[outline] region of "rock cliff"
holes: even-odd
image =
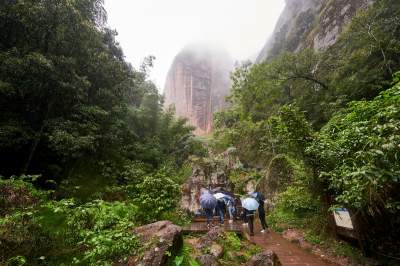
[[[273,33],[260,53],[256,61],[260,62],[269,57],[273,57],[283,51],[289,51],[294,52],[304,48],[311,48],[317,50],[323,50],[335,43],[340,34],[358,10],[366,7],[374,1],[372,0],[286,0],[286,6],[278,21]]]
[[[211,132],[212,126],[212,115],[213,113],[226,107],[225,97],[229,94],[230,84],[230,72],[233,68],[233,60],[222,50],[206,47],[202,45],[192,45],[185,48],[176,56],[168,73],[164,90],[165,103],[165,107],[174,106],[177,115],[188,119],[189,124],[196,128],[194,133],[198,135],[203,135]]]

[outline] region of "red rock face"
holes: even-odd
[[[174,107],[177,115],[188,119],[188,123],[196,128],[194,132],[197,135],[204,135],[212,132],[212,117],[213,113],[226,107],[225,97],[229,94],[230,84],[229,74],[233,67],[233,61],[224,52],[205,48],[198,46],[192,46],[186,48],[176,56],[167,76],[164,92],[166,108]]]

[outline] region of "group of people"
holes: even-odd
[[[227,210],[229,214],[229,223],[232,223],[237,215],[237,205],[234,197],[225,192],[221,192],[213,193],[209,190],[205,189],[202,189],[200,199],[200,203],[201,207],[205,214],[207,218],[207,227],[211,227],[214,215],[215,214],[219,217],[219,221],[222,226],[224,223],[224,219],[226,211]],[[250,235],[254,235],[254,218],[257,210],[262,228],[261,232],[264,233],[268,230],[268,226],[266,222],[265,215],[264,205],[265,199],[261,192],[254,191],[250,193],[249,192],[248,197],[242,199],[242,209],[241,218],[243,219],[245,227],[247,225],[250,231]]]
[[[236,214],[236,206],[235,199],[227,193],[225,192],[212,193],[212,192],[206,189],[202,189],[200,199],[200,204],[207,218],[207,227],[211,227],[214,214],[218,215],[221,225],[223,225],[225,215],[227,209],[228,211],[230,220],[229,221],[231,224]]]

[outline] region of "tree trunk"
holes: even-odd
[[[43,122],[41,127],[39,131],[36,135],[32,144],[27,161],[24,166],[23,171],[22,169],[22,174],[26,174],[28,170],[34,155],[36,151],[41,138],[43,133],[45,123]]]

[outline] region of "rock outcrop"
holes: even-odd
[[[273,34],[267,42],[257,58],[257,62],[261,62],[267,58],[275,56],[284,51],[296,52],[304,48],[311,48],[317,50],[323,50],[335,43],[341,33],[345,27],[351,20],[358,10],[366,7],[374,1],[372,0],[337,0],[333,1],[329,0],[286,0],[286,6],[278,21]]]
[[[173,106],[177,115],[188,119],[189,124],[196,128],[194,133],[198,135],[203,135],[211,132],[212,128],[212,117],[213,113],[226,107],[225,97],[229,94],[230,86],[230,72],[233,68],[233,60],[224,51],[207,47],[200,45],[191,45],[182,50],[175,58],[173,63],[168,73],[164,90],[165,104],[166,109]]]
[[[223,153],[216,155],[217,156],[210,155],[210,158],[199,158],[193,159],[192,164],[193,170],[192,174],[182,186],[182,196],[180,202],[180,207],[185,210],[195,214],[199,212],[200,206],[199,202],[200,192],[202,188],[206,188],[215,189],[220,188],[227,191],[232,191],[227,172],[231,169],[235,169],[241,165],[237,156],[228,150]]]
[[[203,254],[197,257],[196,256],[196,261],[198,261],[201,266],[217,266],[219,265],[215,257],[209,254]]]
[[[135,234],[139,235],[141,242],[145,248],[144,254],[142,258],[137,257],[133,257],[129,259],[128,265],[154,266],[166,265],[169,257],[168,254],[175,255],[179,252],[183,245],[182,231],[181,227],[177,226],[173,224],[169,221],[160,221],[155,223],[149,224],[136,228],[134,231]]]
[[[249,262],[248,261],[247,266],[280,266],[282,265],[277,256],[273,251],[265,251],[263,252],[253,256]]]

